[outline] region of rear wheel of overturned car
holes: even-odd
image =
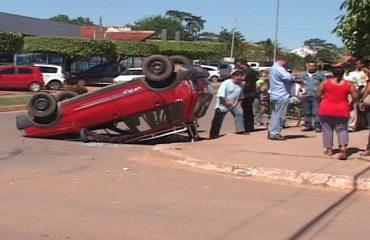
[[[56,95],[56,97],[55,97],[57,102],[72,98],[79,95],[78,93],[71,91],[63,91],[65,92],[61,92]]]
[[[35,94],[30,97],[27,103],[27,107],[29,114],[33,115],[33,116],[42,118],[45,117],[49,116],[55,111],[56,107],[56,101],[55,97],[50,94],[41,92]]]
[[[170,77],[173,71],[173,65],[170,59],[167,57],[163,55],[152,55],[145,60],[142,67],[143,68],[143,72],[145,76],[148,80],[155,81],[163,81]]]

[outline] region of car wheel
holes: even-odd
[[[87,84],[87,80],[85,79],[78,79],[76,83],[78,84],[76,85],[85,86]]]
[[[33,92],[39,92],[41,90],[42,86],[40,83],[34,82],[29,85],[29,90]]]
[[[179,64],[184,65],[182,64],[188,65],[192,65],[192,63],[190,59],[184,56],[180,55],[172,55],[174,56],[170,56],[169,58],[172,62],[174,64]]]
[[[145,60],[143,64],[143,72],[146,78],[152,81],[163,81],[170,77],[173,71],[173,65],[171,61],[168,57],[161,55],[152,55]]]
[[[62,87],[62,83],[60,81],[54,80],[50,82],[47,86],[48,89],[51,90],[58,90]]]
[[[46,93],[41,92],[35,94],[30,97],[27,103],[27,108],[29,113],[34,116],[36,117],[40,117],[40,118],[49,116],[55,111],[56,107],[56,100],[53,95]]]
[[[211,76],[210,79],[211,82],[218,82],[219,78],[216,76]]]
[[[56,97],[55,97],[57,102],[72,98],[79,95],[78,94],[78,93],[71,91],[63,91],[65,92],[61,92],[56,95]]]

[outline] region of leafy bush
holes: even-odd
[[[82,94],[88,92],[88,90],[85,86],[75,85],[66,85],[65,87],[65,91],[73,91],[79,94]]]

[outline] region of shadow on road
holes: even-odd
[[[370,169],[370,167],[366,167],[366,168],[362,170],[362,171],[355,175],[354,180],[353,190],[348,193],[327,208],[321,213],[306,224],[299,229],[292,235],[288,238],[289,240],[298,239],[309,233],[313,228],[319,224],[331,213],[335,210],[342,206],[352,198],[357,191],[359,191],[357,187],[357,182],[358,178],[359,178]],[[315,231],[318,233],[323,231],[327,225],[324,224],[322,227]],[[343,208],[342,211],[344,210]]]

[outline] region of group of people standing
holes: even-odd
[[[370,93],[369,73],[362,59],[356,59],[357,73],[352,73],[350,78],[345,79],[350,75],[345,69],[346,65],[332,68],[332,77],[328,78],[319,70],[316,61],[308,61],[307,66],[307,71],[303,74],[302,79],[296,79],[287,69],[287,59],[283,56],[277,57],[269,74],[268,84],[270,119],[267,128],[267,136],[269,140],[287,140],[281,133],[284,125],[293,83],[300,84],[304,117],[304,126],[301,131],[314,131],[318,133],[322,132],[323,146],[325,148],[324,155],[333,155],[333,136],[335,131],[338,137],[339,153],[338,159],[347,160],[347,147],[349,139],[348,132],[352,130],[349,120],[353,111],[358,110],[358,98],[363,99]],[[236,133],[248,135],[254,130],[254,114],[253,105],[259,93],[258,88],[258,74],[244,60],[236,60],[235,65],[236,69],[232,71],[230,79],[223,81],[218,90],[214,116],[210,132],[210,138],[218,138],[225,115],[229,112],[234,116],[236,129]],[[370,135],[367,149],[362,155],[370,155]],[[365,107],[365,111],[370,123],[370,107]],[[354,82],[355,80],[362,83],[358,87]]]

